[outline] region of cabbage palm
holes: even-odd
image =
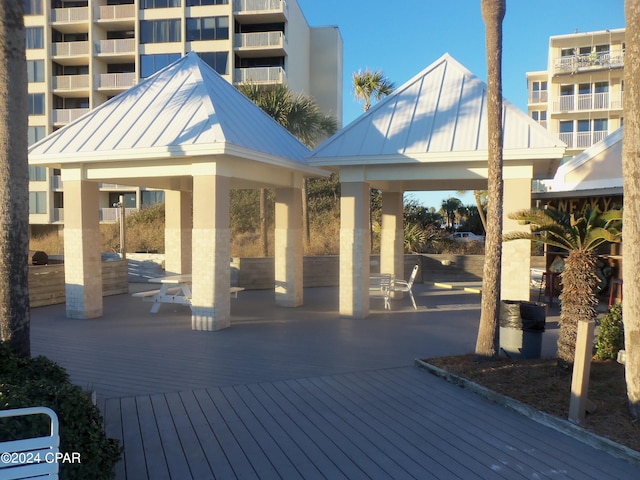
[[[335,117],[322,112],[312,97],[304,94],[295,94],[285,85],[263,86],[252,83],[238,84],[238,90],[251,100],[266,113],[308,147],[313,149],[320,140],[333,134],[337,129],[337,121]],[[260,189],[260,225],[264,256],[268,256],[268,250],[266,228],[266,204],[267,200],[266,189]],[[304,235],[305,243],[309,244],[309,227],[306,186],[307,182],[305,178],[303,189],[303,211]]]
[[[550,209],[533,209],[517,212],[508,216],[532,227],[530,232],[515,232],[504,235],[503,240],[528,239],[559,248],[568,252],[564,268],[561,274],[562,292],[560,296],[561,307],[560,330],[557,353],[560,366],[572,365],[574,360],[578,321],[588,322],[596,319],[597,313],[596,309],[598,302],[596,291],[598,280],[596,273],[597,256],[595,250],[606,242],[616,243],[621,241],[622,210],[611,210],[601,213],[596,209],[587,208],[582,214],[569,214]]]
[[[378,101],[384,97],[390,95],[395,88],[395,84],[387,79],[380,70],[373,72],[366,68],[364,72],[360,70],[352,75],[353,81],[354,95],[357,100],[364,102],[363,110],[366,111],[370,110],[372,98],[374,98]]]
[[[29,203],[28,192],[27,131],[27,76],[25,56],[25,35],[23,17],[23,2],[3,0],[0,4],[0,94],[2,100],[0,104],[0,164],[3,173],[0,177],[0,196],[2,203],[0,210],[0,340],[8,342],[19,355],[30,356],[30,319],[28,285],[28,243],[29,239],[28,208]]]

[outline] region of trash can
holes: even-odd
[[[500,313],[500,353],[510,358],[541,358],[542,334],[545,330],[546,316],[546,304],[538,302],[504,300],[501,304]]]

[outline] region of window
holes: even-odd
[[[604,45],[596,45],[595,50],[598,53],[609,53],[610,49],[610,45],[606,44]]]
[[[28,60],[27,62],[28,83],[44,82],[44,60]]]
[[[608,119],[594,119],[593,122],[593,130],[602,132],[603,131],[608,131]]]
[[[147,206],[158,203],[163,203],[165,199],[164,196],[164,191],[142,191],[141,194],[142,195],[141,200],[142,206]]]
[[[141,0],[141,9],[165,8],[180,7],[181,5],[181,0]]]
[[[30,167],[29,165],[29,181],[46,181],[46,168],[44,167],[31,165]]]
[[[590,94],[591,92],[591,84],[589,83],[585,83],[587,84],[579,84],[579,94],[583,95],[584,94]]]
[[[25,15],[42,15],[42,0],[24,0],[24,11]]]
[[[560,121],[560,133],[573,133],[573,121]]]
[[[191,7],[192,6],[196,6],[217,5],[225,5],[229,4],[229,0],[187,0],[187,6]]]
[[[160,20],[140,21],[140,34],[141,38],[140,43],[144,44],[149,43],[156,43],[177,42],[181,41],[181,36],[180,32],[181,28],[181,23],[179,19],[168,19],[164,20]]]
[[[581,132],[589,132],[590,130],[590,121],[588,120],[578,120],[578,126],[577,124],[578,130],[576,131]]]
[[[216,40],[223,40],[229,38],[229,19],[225,16],[219,17],[211,17],[191,18],[187,19],[187,41]]]
[[[180,54],[165,54],[145,55],[141,55],[140,59],[141,67],[141,78],[146,78],[180,58]]]
[[[222,75],[228,74],[228,52],[200,52],[198,54],[202,60],[214,69],[218,73]]]
[[[43,115],[45,112],[45,106],[44,93],[39,93],[35,94],[28,94],[28,113],[31,115]]]
[[[561,96],[573,95],[575,89],[573,84],[569,84],[571,85],[561,85],[561,87],[560,92]]]
[[[29,126],[28,129],[28,145],[32,145],[40,140],[45,137],[45,126]]]
[[[47,213],[46,206],[46,198],[47,192],[29,192],[29,214],[42,214]]]
[[[561,49],[561,56],[564,57],[573,56],[574,54],[574,49],[572,48],[564,48],[566,49]]]
[[[26,33],[26,49],[40,49],[44,48],[43,33],[43,27],[28,27],[25,29]]]
[[[605,93],[609,91],[609,83],[607,82],[596,82],[594,85],[595,93]]]

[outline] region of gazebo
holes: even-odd
[[[339,310],[342,316],[361,318],[369,314],[368,284],[370,269],[370,188],[382,190],[381,271],[403,279],[403,193],[407,191],[487,189],[487,85],[446,53],[363,115],[315,149],[310,156],[310,165],[339,169],[341,185],[340,286]],[[531,207],[532,179],[552,178],[565,152],[565,144],[505,99],[503,113],[504,143],[504,231],[526,228],[505,217],[511,212]],[[526,241],[514,241],[503,245],[502,299],[529,300],[530,243]]]
[[[29,151],[29,164],[60,168],[65,192],[64,249],[67,317],[83,319],[101,317],[103,308],[102,298],[98,195],[100,182],[157,188],[166,190],[166,270],[176,273],[192,273],[192,328],[198,330],[217,330],[230,325],[230,265],[229,192],[237,188],[275,188],[275,295],[277,305],[292,307],[302,305],[302,186],[304,177],[327,176],[326,170],[307,164],[308,149],[215,72],[193,52],[32,146]]]

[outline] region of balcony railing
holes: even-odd
[[[125,89],[137,84],[137,78],[136,73],[131,73],[122,73],[100,74],[95,76],[96,88],[101,89]]]
[[[60,8],[51,10],[51,23],[65,23],[86,22],[89,18],[89,7],[76,7],[74,8]]]
[[[573,111],[622,109],[623,92],[603,92],[601,93],[593,93],[573,95],[568,95],[557,97],[552,104],[552,113],[568,112]]]
[[[55,222],[63,222],[64,220],[64,208],[55,208],[52,210],[53,216],[52,221]]]
[[[52,57],[68,57],[85,55],[89,54],[89,41],[80,41],[78,42],[58,42],[52,44]]]
[[[136,39],[115,39],[113,40],[101,40],[94,43],[94,49],[96,54],[108,55],[127,54],[135,54]]]
[[[119,221],[120,208],[100,208],[100,222],[111,223]],[[125,208],[125,216],[138,211],[138,208]]]
[[[245,83],[247,82],[259,84],[273,84],[284,83],[286,80],[286,74],[283,67],[256,67],[254,68],[243,68],[235,69],[234,76],[234,83]]]
[[[609,68],[623,67],[625,52],[603,52],[579,55],[564,56],[555,60],[553,74],[574,73],[582,71]]]
[[[530,104],[539,103],[546,103],[548,100],[548,91],[546,90],[541,90],[539,91],[531,91],[529,94],[529,99],[528,103]]]
[[[100,6],[94,8],[94,19],[97,21],[108,21],[112,20],[121,21],[125,19],[135,19],[136,7],[133,3],[131,4]]]
[[[559,136],[560,140],[567,144],[567,149],[584,149],[589,147],[605,138],[609,133],[606,131],[591,131],[587,132],[580,132],[560,133]]]
[[[281,32],[266,32],[262,33],[252,33],[236,34],[234,35],[235,45],[238,48],[283,48],[286,41],[284,34]]]
[[[233,4],[234,8],[234,13],[243,12],[253,12],[274,11],[283,12],[286,7],[286,2],[283,0],[234,0]]]
[[[53,109],[53,124],[66,124],[71,122],[79,118],[86,113],[87,113],[91,110],[88,108],[78,108],[74,109]]]
[[[52,85],[54,90],[72,90],[85,89],[85,90],[89,88],[89,75],[64,75],[60,76],[54,76],[52,79]]]

